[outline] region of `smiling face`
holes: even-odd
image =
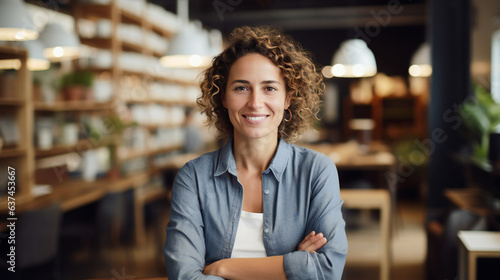
[[[235,139],[247,140],[260,138],[265,139],[276,140],[278,136],[278,128],[283,118],[284,111],[289,105],[289,99],[286,93],[286,85],[279,68],[272,63],[269,59],[260,54],[252,53],[244,56],[235,61],[230,69],[227,81],[226,90],[223,97],[223,105],[228,111],[229,117],[234,129],[234,135]]]

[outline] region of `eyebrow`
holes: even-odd
[[[280,84],[280,82],[275,80],[268,80],[261,82],[261,84]],[[232,84],[237,83],[250,84],[250,82],[246,80],[235,80],[230,83]]]

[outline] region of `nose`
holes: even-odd
[[[259,92],[254,90],[249,96],[249,100],[248,101],[247,106],[251,108],[261,108],[263,105],[263,101],[262,94]]]

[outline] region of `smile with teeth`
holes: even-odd
[[[252,121],[257,121],[262,120],[268,117],[266,116],[258,116],[254,117],[244,116],[246,118]]]

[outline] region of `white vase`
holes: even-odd
[[[82,158],[81,166],[82,178],[85,181],[90,182],[95,181],[99,169],[97,164],[98,160],[97,154],[92,150],[90,150],[83,153]]]

